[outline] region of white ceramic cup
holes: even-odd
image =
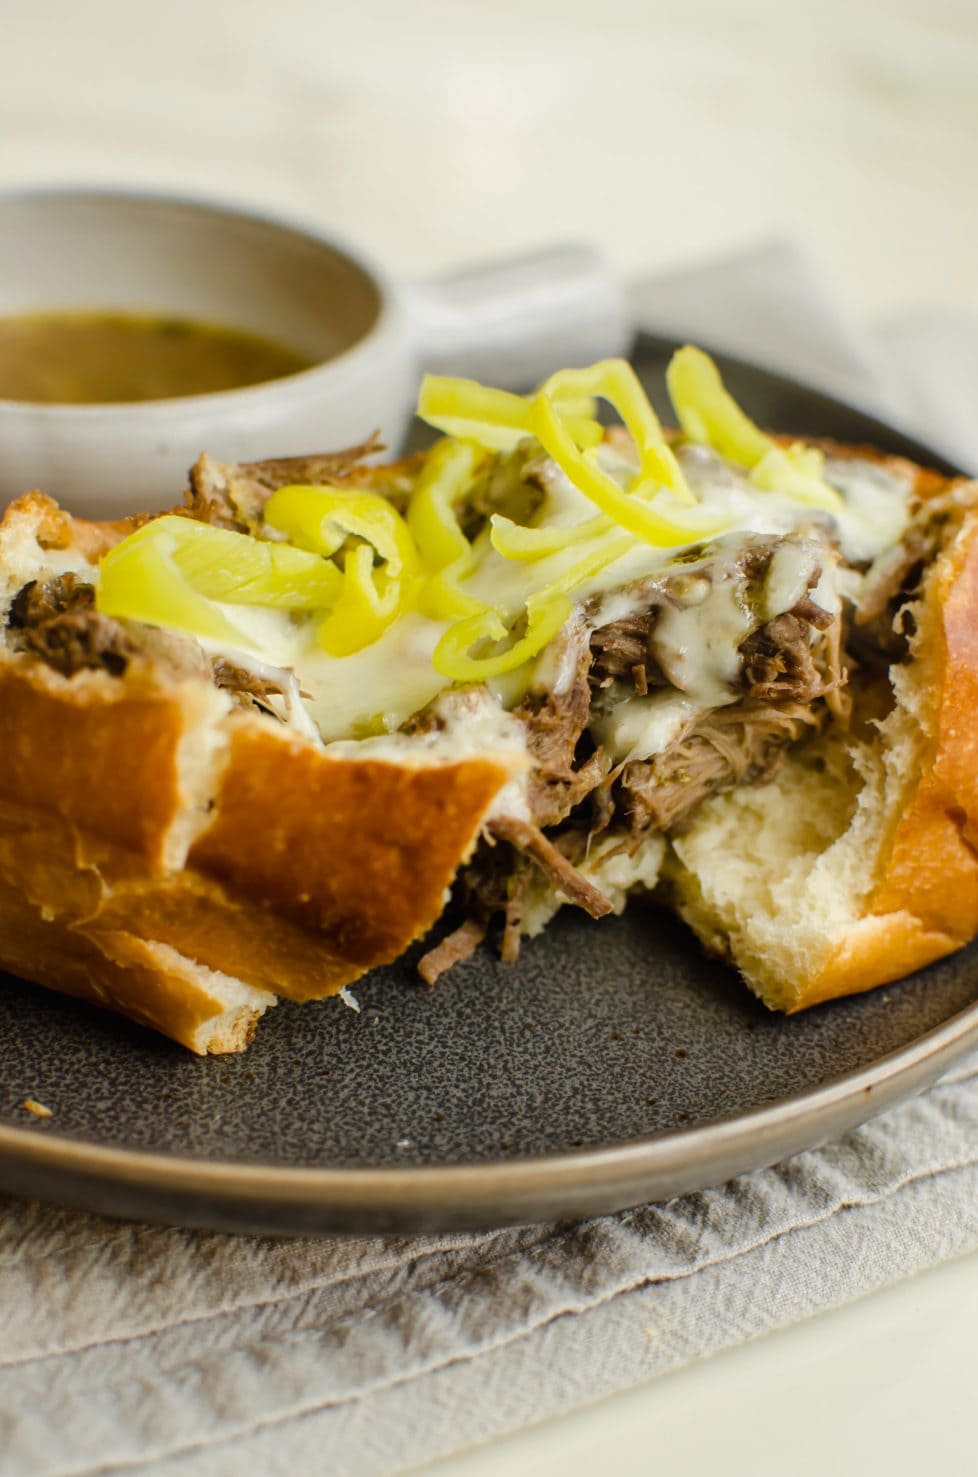
[[[261,335],[294,348],[314,362],[308,370],[263,384],[203,395],[116,405],[48,405],[0,400],[0,503],[34,486],[51,493],[69,509],[90,516],[107,516],[179,502],[188,468],[202,450],[235,461],[339,449],[379,430],[386,444],[396,451],[408,425],[422,370],[465,375],[524,390],[561,365],[583,364],[625,350],[629,336],[621,288],[595,250],[581,246],[562,246],[416,285],[394,284],[360,252],[317,231],[235,208],[182,198],[107,191],[64,189],[12,192],[0,196],[0,315],[60,309],[118,309],[202,319]]]

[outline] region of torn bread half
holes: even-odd
[[[343,758],[218,686],[195,642],[129,626],[125,639],[76,593],[123,530],[73,521],[46,498],[31,494],[10,507],[0,529],[8,640],[0,654],[0,959],[7,970],[127,1014],[202,1053],[239,1050],[249,1042],[260,1015],[281,996],[304,1001],[333,994],[372,967],[395,957],[438,918],[457,868],[473,848],[490,802],[523,761],[505,748],[446,757],[424,750],[396,761]],[[34,623],[17,593],[25,590],[76,606]],[[39,655],[30,639],[53,645]]]
[[[790,1011],[894,981],[966,944],[978,931],[978,484],[966,483],[938,488],[914,469],[915,484],[943,502],[940,546],[914,577],[915,584],[889,604],[907,647],[900,660],[891,662],[878,692],[860,692],[858,672],[851,677],[860,724],[826,734],[787,755],[779,773],[768,786],[739,788],[699,806],[684,835],[674,837],[665,873],[669,896],[709,949],[729,956],[770,1007]]]
[[[320,999],[398,955],[440,919],[453,886],[464,920],[427,950],[420,973],[431,981],[493,933],[507,961],[568,901],[601,918],[641,892],[676,907],[710,949],[728,956],[769,1006],[788,1011],[894,979],[965,943],[978,929],[978,750],[971,731],[978,693],[978,488],[867,449],[771,439],[731,402],[706,356],[682,350],[669,373],[680,433],[665,435],[628,366],[618,361],[556,376],[526,399],[451,380],[426,380],[420,410],[445,437],[425,456],[376,467],[373,449],[240,466],[198,462],[184,509],[112,524],[84,523],[36,492],[11,505],[0,529],[0,964],[16,973],[124,1012],[200,1052],[240,1049],[274,998]],[[604,432],[595,417],[596,397],[618,409],[624,426]]]

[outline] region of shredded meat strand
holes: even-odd
[[[287,690],[282,684],[270,680],[265,677],[241,667],[225,658],[217,657],[212,662],[214,683],[221,689],[228,691],[238,697],[253,700],[260,705],[266,703],[269,697],[282,694]]]
[[[553,654],[554,664],[562,671],[565,664],[573,664],[572,677],[558,687],[530,693],[513,712],[525,724],[527,748],[534,765],[529,782],[529,801],[537,826],[546,827],[558,825],[601,779],[604,771],[600,763],[596,769],[594,757],[577,764],[579,745],[590,715],[591,701],[589,682],[591,658],[587,629],[570,624],[558,637]]]
[[[117,622],[94,611],[74,611],[53,617],[24,631],[24,647],[66,677],[84,669],[103,669],[114,676],[122,676],[133,657],[138,654],[138,647]]]
[[[470,917],[438,944],[422,956],[417,967],[419,975],[428,985],[434,985],[440,976],[472,955],[485,938],[488,925],[484,918]]]
[[[251,463],[223,464],[203,453],[191,470],[186,500],[186,512],[196,520],[238,531],[251,532],[260,527],[264,505],[271,493],[280,487],[292,484],[324,485],[348,478],[358,470],[364,470],[365,460],[384,449],[375,435],[363,444],[335,453],[269,459]]]
[[[743,661],[744,684],[751,698],[767,702],[786,701],[812,703],[823,695],[826,687],[826,676],[819,668],[811,638],[811,625],[824,632],[824,625],[806,622],[797,605],[793,611],[778,616],[761,627],[742,644],[740,650]]]
[[[656,612],[649,610],[629,615],[600,627],[591,634],[590,647],[592,659],[589,674],[591,684],[596,687],[603,686],[613,679],[632,679],[637,667],[645,671],[645,687],[665,685],[665,679],[649,652],[649,640]]]
[[[602,892],[578,872],[537,826],[517,818],[500,816],[489,821],[487,829],[494,838],[508,843],[529,856],[547,876],[556,888],[569,900],[584,909],[593,918],[605,917],[614,910],[612,905]]]
[[[765,783],[777,772],[787,748],[808,731],[816,731],[824,721],[821,710],[805,703],[780,706],[750,702],[712,711],[653,759],[626,763],[617,778],[622,804],[629,821],[633,843],[637,843],[651,829],[674,832],[690,819],[692,811],[710,794],[745,783]]]
[[[43,582],[31,580],[19,590],[12,601],[8,617],[8,626],[17,629],[27,629],[69,612],[93,609],[95,594],[92,584],[81,581],[75,574],[69,573]]]

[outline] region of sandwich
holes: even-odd
[[[241,1050],[270,1005],[332,996],[427,935],[418,971],[431,984],[487,941],[507,963],[568,904],[600,920],[640,893],[679,912],[708,950],[726,957],[770,1008],[788,1012],[894,980],[965,944],[978,929],[978,488],[869,448],[783,439],[764,433],[730,397],[709,357],[689,346],[675,354],[667,378],[678,429],[665,431],[624,360],[556,374],[526,398],[448,377],[425,378],[418,412],[440,436],[428,452],[380,465],[375,442],[335,454],[234,465],[200,457],[181,508],[112,522],[85,522],[36,491],[10,505],[0,526],[0,962],[9,972],[121,1012],[202,1054]]]

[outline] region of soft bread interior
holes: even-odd
[[[916,627],[909,663],[890,669],[889,713],[863,719],[860,736],[834,730],[788,755],[778,775],[769,784],[739,788],[705,801],[684,834],[673,838],[664,873],[667,896],[708,949],[731,959],[757,994],[772,1008],[793,1012],[826,997],[896,978],[954,946],[943,933],[922,930],[916,917],[876,914],[872,905],[887,871],[895,832],[933,757],[942,663],[941,606],[949,569],[947,556],[932,567],[912,611]],[[850,977],[835,978],[834,965],[846,955]],[[870,960],[870,975],[862,982],[858,960]]]
[[[875,864],[888,829],[889,803],[884,766],[868,747],[850,748],[839,742],[821,742],[787,759],[778,777],[766,786],[740,788],[703,803],[685,836],[675,838],[666,873],[670,894],[682,915],[711,951],[728,955],[759,995],[773,1008],[791,1011],[802,1003],[805,982],[825,965],[840,935],[857,925],[874,880]]]

